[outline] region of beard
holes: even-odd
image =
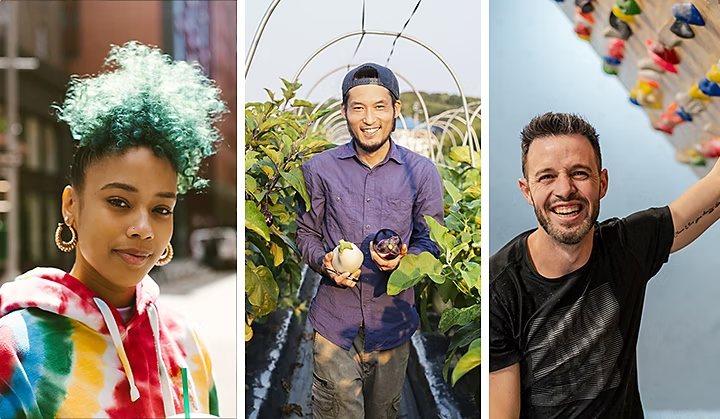
[[[375,144],[365,144],[358,140],[356,136],[355,136],[350,128],[348,128],[354,144],[358,147],[364,151],[368,153],[372,153],[378,150],[388,142],[390,138],[390,134],[381,141]]]
[[[590,213],[588,217],[584,219],[580,225],[570,229],[555,225],[551,223],[549,217],[545,214],[550,211],[547,207],[541,211],[534,205],[534,209],[538,222],[545,232],[555,241],[565,245],[575,245],[581,242],[588,234],[596,222],[599,215],[599,199],[593,207],[592,213]],[[587,200],[580,197],[571,197],[567,200],[580,200],[587,209]]]

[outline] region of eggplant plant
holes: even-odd
[[[444,184],[444,227],[429,216],[425,216],[432,240],[439,245],[442,253],[438,259],[426,251],[418,255],[407,254],[402,260],[398,268],[391,274],[388,284],[388,294],[394,295],[413,286],[419,299],[418,307],[423,324],[427,331],[433,330],[428,318],[428,309],[437,308],[433,294],[437,294],[443,301],[439,323],[437,327],[438,331],[451,337],[443,371],[444,379],[448,380],[448,372],[457,354],[462,354],[455,364],[450,378],[453,386],[463,376],[481,365],[480,323],[481,281],[481,210],[480,169],[472,166],[469,146],[452,147],[444,165],[438,165]],[[475,151],[475,161],[480,162],[480,154]],[[477,392],[479,404],[479,382]]]
[[[299,115],[295,112],[298,107],[313,109],[312,104],[306,101],[294,99],[300,84],[283,81],[282,98],[276,99],[274,94],[266,88],[270,100],[263,103],[256,102],[246,103],[245,116],[245,302],[246,309],[245,342],[252,338],[252,321],[261,319],[278,307],[302,310],[304,303],[297,301],[295,296],[301,281],[301,258],[294,244],[296,229],[295,215],[302,197],[306,206],[310,203],[305,186],[301,165],[315,154],[334,147],[332,143],[325,140],[321,131],[311,131],[311,127],[326,111]]]

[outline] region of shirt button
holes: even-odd
[[[340,197],[336,197],[336,200],[339,201],[342,199]]]
[[[370,229],[370,225],[366,225],[366,229]]]
[[[371,198],[367,198],[366,201],[366,202],[370,202],[371,200]]]

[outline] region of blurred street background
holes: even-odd
[[[45,1],[0,1],[0,284],[36,266],[53,266],[69,271],[74,260],[74,253],[64,254],[56,248],[53,237],[61,215],[61,193],[67,183],[74,148],[68,126],[57,122],[50,109],[52,103],[62,103],[70,75],[97,74],[112,44],[121,45],[131,40],[157,46],[175,59],[199,62],[208,76],[216,81],[229,112],[218,126],[224,138],[215,155],[205,161],[201,174],[211,185],[200,193],[191,192],[180,198],[175,210],[175,228],[172,242],[176,257],[167,267],[153,269],[151,275],[169,295],[162,296],[185,311],[206,337],[214,362],[222,414],[226,417],[235,415],[236,394],[235,327],[237,168],[237,3],[233,1]]]

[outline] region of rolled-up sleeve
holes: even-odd
[[[310,209],[306,210],[305,201],[301,198],[299,198],[300,205],[297,213],[296,223],[297,221],[296,244],[301,254],[303,261],[315,271],[319,273],[323,258],[326,253],[324,247],[322,229],[325,213],[325,196],[321,179],[318,175],[315,169],[314,161],[311,159],[305,163],[302,167],[306,189],[310,200]]]

